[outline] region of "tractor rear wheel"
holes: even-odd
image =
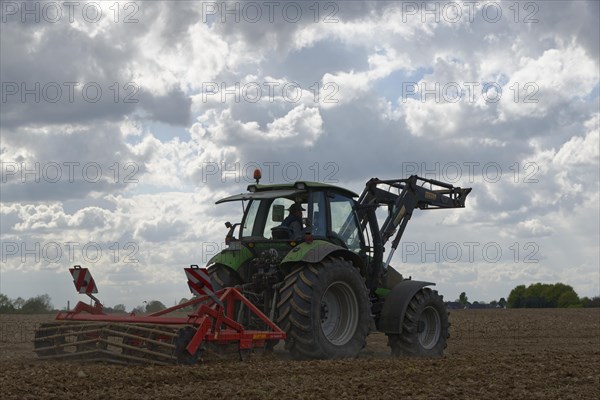
[[[232,287],[243,283],[238,273],[229,267],[223,264],[214,264],[213,266],[209,267],[208,272],[212,282],[214,291],[222,289],[226,287]]]
[[[388,343],[394,356],[441,357],[447,345],[447,340],[449,336],[449,328],[448,315],[442,297],[435,291],[429,288],[424,288],[418,291],[408,305],[402,324],[401,334],[388,334]]]
[[[238,273],[226,265],[220,264],[215,264],[208,269],[209,275],[213,286],[213,290],[217,291],[227,287],[233,287],[243,283],[241,278]],[[234,313],[236,321],[244,325],[245,329],[249,329],[262,330],[266,329],[263,322],[253,318],[247,307],[241,306],[237,304],[234,309]],[[211,346],[211,350],[219,354],[227,354],[231,351],[225,349],[221,346]],[[267,341],[267,348],[270,350],[278,344],[279,340]],[[261,306],[257,302],[253,302],[258,306]]]
[[[296,269],[286,276],[284,285],[280,291],[278,307],[278,324],[286,333],[286,347],[296,359],[328,359],[356,357],[364,346],[369,332],[370,306],[367,289],[363,279],[357,269],[347,260],[337,258],[326,260],[317,264],[310,264]]]

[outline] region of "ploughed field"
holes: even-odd
[[[390,399],[413,398],[442,399],[600,399],[600,309],[494,309],[490,310],[451,310],[451,336],[445,357],[437,359],[395,359],[390,357],[385,335],[374,333],[369,336],[368,344],[358,359],[329,361],[294,361],[278,346],[273,354],[254,354],[244,361],[211,357],[194,366],[130,366],[37,360],[32,345],[33,332],[38,324],[52,320],[54,316],[28,316],[0,315],[0,399],[178,399],[192,398],[211,399]]]

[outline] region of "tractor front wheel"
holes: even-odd
[[[286,347],[296,359],[328,359],[356,357],[366,343],[366,337],[369,331],[370,307],[367,290],[363,279],[357,269],[347,260],[337,258],[325,260],[321,263],[308,265],[296,269],[286,276],[284,285],[280,292],[278,307],[278,324],[286,333]]]
[[[447,345],[449,327],[448,316],[442,297],[435,291],[428,288],[424,288],[415,294],[408,306],[402,322],[402,330],[400,334],[388,334],[388,343],[394,356],[441,357]]]

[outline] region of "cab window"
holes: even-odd
[[[254,232],[257,219],[258,212],[261,201],[259,200],[254,200],[250,202],[250,203],[246,211],[246,215],[244,221],[241,232],[241,237],[247,237],[256,236],[256,233]]]
[[[356,215],[353,209],[354,201],[347,197],[337,194],[335,194],[329,197],[329,203],[331,215],[331,233],[346,244],[350,250],[357,252],[361,251],[360,241],[360,237]]]
[[[277,198],[272,201],[269,207],[268,214],[265,223],[265,227],[262,236],[266,238],[271,238],[271,228],[281,225],[282,221],[273,221],[273,211],[275,205],[283,206],[285,211],[284,214],[284,219],[289,212],[287,210],[293,203],[293,201],[286,198]]]

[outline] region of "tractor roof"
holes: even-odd
[[[323,183],[307,181],[298,181],[293,183],[277,184],[264,185],[260,184],[255,184],[249,185],[247,189],[249,193],[235,195],[224,198],[217,201],[216,205],[225,202],[240,200],[261,199],[283,197],[287,197],[305,192],[309,188],[315,190],[328,190],[336,192],[349,197],[358,197],[358,195],[350,190],[333,185]]]

